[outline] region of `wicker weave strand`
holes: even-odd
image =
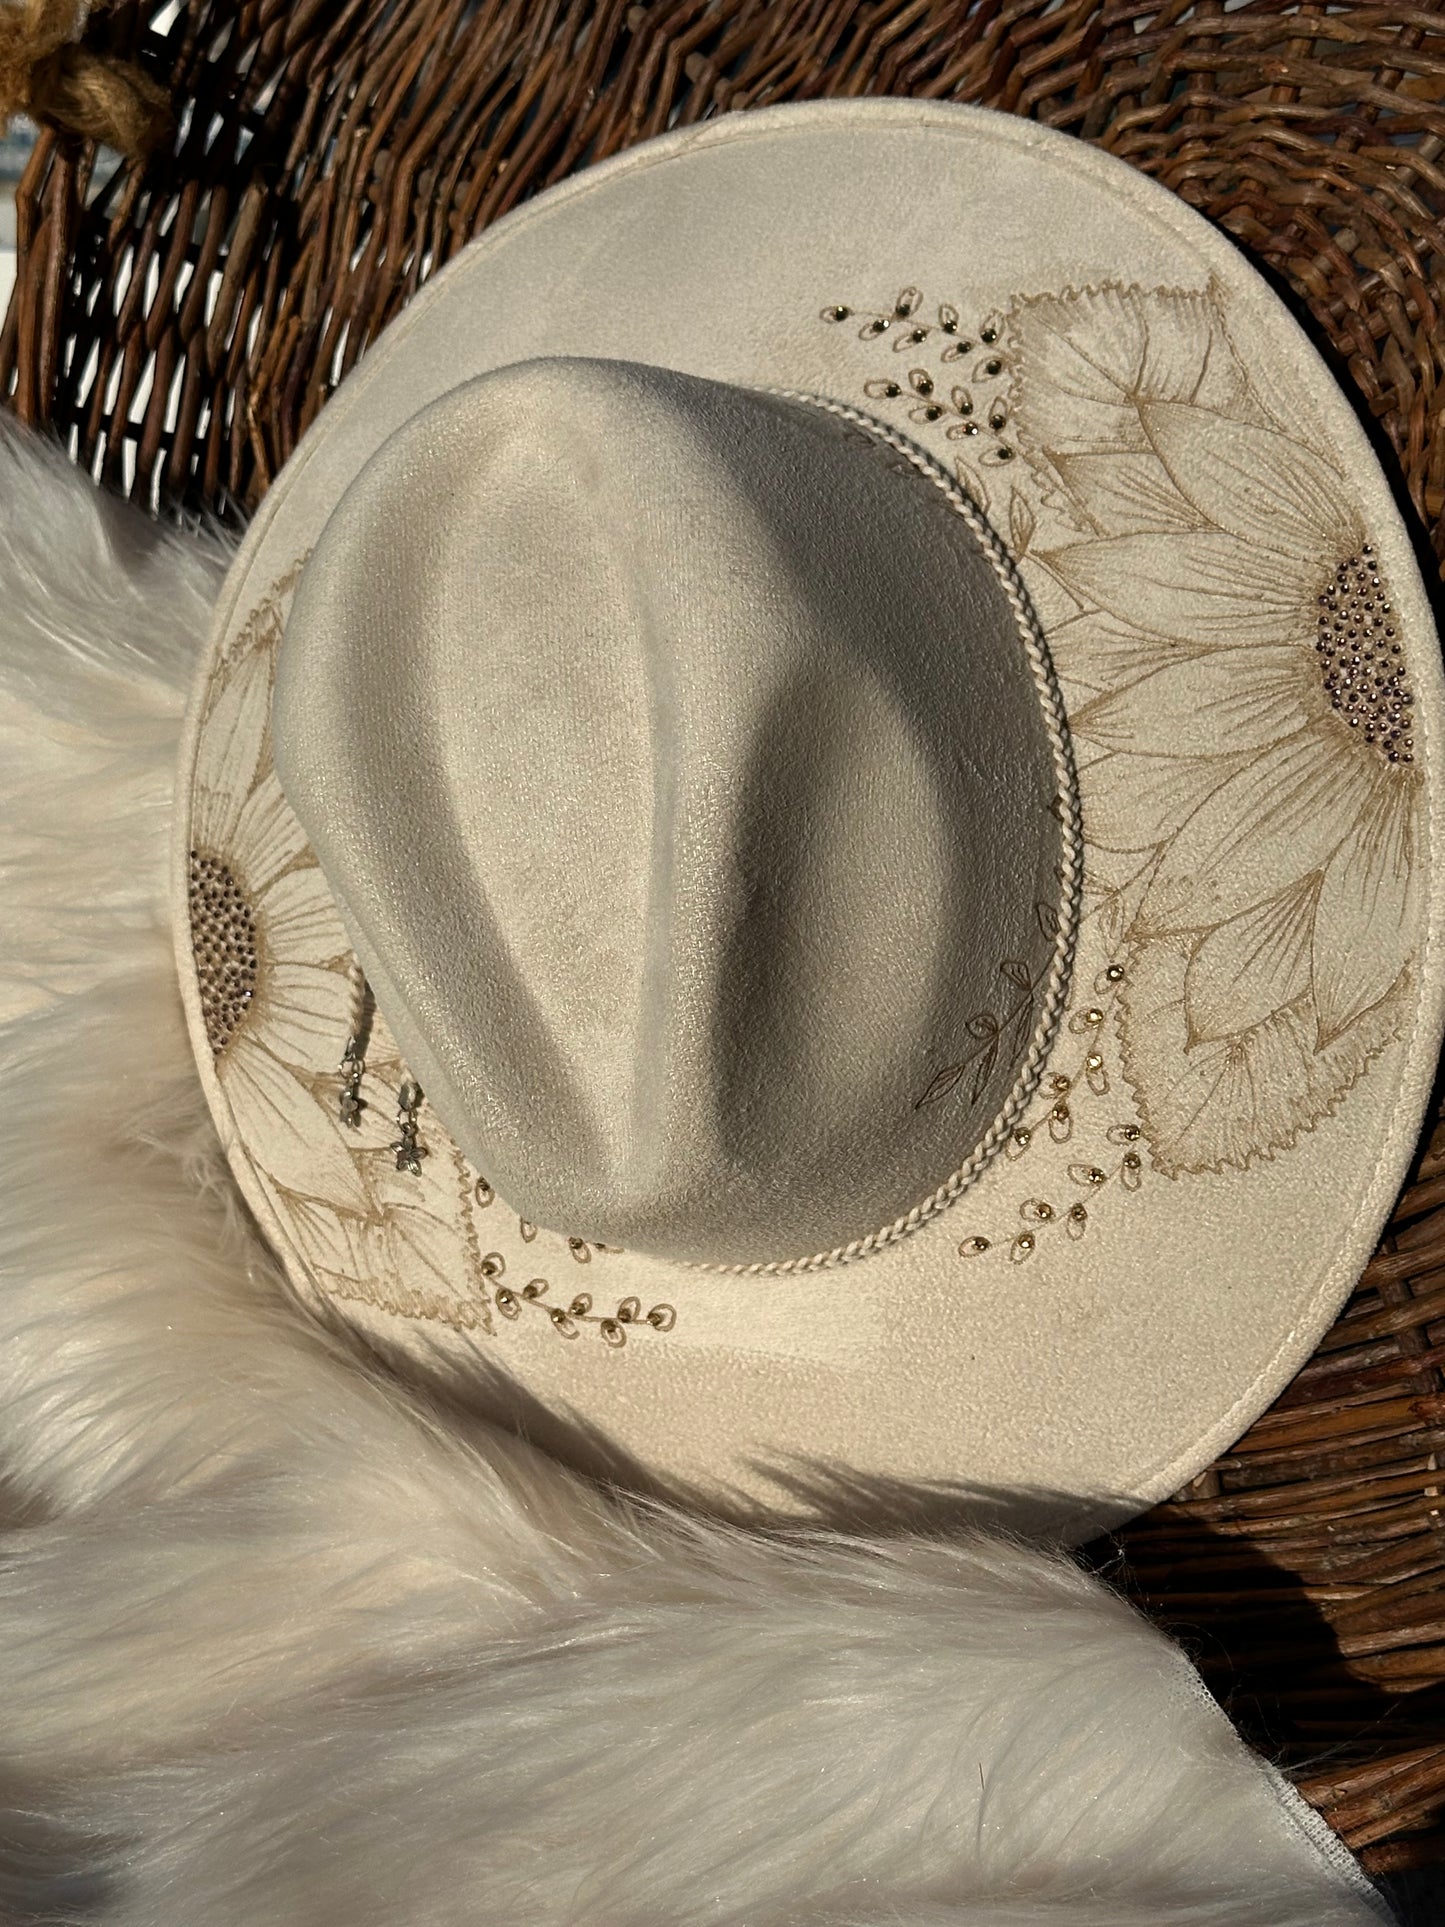
[[[1091,139],[1171,187],[1239,240],[1307,323],[1371,425],[1384,463],[1416,510],[1424,550],[1445,556],[1445,33],[1437,6],[1304,6],[1282,0],[883,0],[189,0],[161,31],[159,0],[106,15],[107,51],[154,74],[175,101],[177,137],[144,171],[126,167],[96,192],[90,144],[47,133],[17,198],[22,267],[0,344],[0,382],[23,418],[56,429],[99,475],[165,510],[241,517],[253,507],[339,380],[427,276],[494,218],[581,165],[715,112],[822,95],[893,94],[991,104]],[[1189,1492],[1138,1522],[1099,1558],[1187,1646],[1231,1707],[1377,1871],[1445,1856],[1445,1123],[1434,1120],[1388,1234],[1344,1317],[1277,1406]]]

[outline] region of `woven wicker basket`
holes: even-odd
[[[164,511],[245,516],[350,365],[431,272],[490,221],[540,187],[665,128],[723,110],[820,95],[894,94],[976,101],[1034,117],[1099,143],[1167,184],[1225,228],[1293,297],[1362,406],[1437,552],[1445,556],[1445,328],[1445,15],[1433,8],[1162,0],[655,0],[185,0],[101,14],[90,45],[139,60],[176,103],[176,139],[143,169],[123,167],[102,185],[90,145],[45,133],[18,194],[20,277],[0,342],[0,380],[21,417],[59,432],[98,475]],[[1434,1120],[1380,1252],[1317,1358],[1239,1445],[1194,1485],[1101,1550],[1100,1563],[1183,1641],[1233,1711],[1376,1872],[1445,1859],[1445,1121]]]

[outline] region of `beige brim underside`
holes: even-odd
[[[974,110],[875,100],[790,107],[723,119],[640,148],[527,204],[435,277],[339,392],[267,497],[228,580],[183,750],[175,871],[180,978],[202,1076],[238,1179],[307,1303],[358,1328],[379,1350],[590,1465],[732,1508],[870,1510],[924,1493],[994,1493],[1013,1517],[1083,1535],[1171,1493],[1237,1437],[1307,1357],[1361,1272],[1407,1165],[1441,1037],[1438,735],[1442,691],[1434,631],[1408,536],[1360,425],[1294,321],[1231,246],[1171,195],[1115,161],[1032,125]],[[396,1063],[378,1024],[359,1134],[336,1122],[336,1066],[350,1023],[345,934],[273,785],[265,720],[274,647],[297,571],[345,488],[388,434],[453,383],[520,359],[562,354],[627,358],[755,386],[806,390],[874,410],[954,466],[1026,567],[1057,660],[1079,740],[1090,877],[1070,1007],[1028,1131],[939,1219],[859,1262],[798,1275],[722,1276],[600,1247],[519,1221],[422,1112],[422,1177],[394,1169]],[[1408,788],[1356,742],[1321,761],[1336,721],[1303,677],[1308,636],[1267,630],[1270,585],[1330,581],[1352,539],[1367,541],[1403,645],[1415,704]],[[259,960],[250,1009],[232,1030],[208,1029],[184,910],[192,849],[226,865],[247,902]],[[1219,852],[1218,836],[1188,874],[1189,842],[1225,780],[1190,757],[1233,755],[1241,822],[1230,860],[1278,909],[1256,930],[1250,890],[1223,877],[1210,981],[1190,963],[1212,930],[1183,905]],[[1145,810],[1157,775],[1163,863],[1175,862],[1173,932],[1162,887],[1147,904],[1110,817]],[[1170,650],[1206,665],[1180,747],[1162,684],[1153,717],[1139,691]],[[1380,997],[1367,987],[1384,912],[1406,966]],[[1359,824],[1363,857],[1309,842],[1333,811]],[[1189,513],[1158,504],[1158,476],[1193,462]],[[1209,557],[1238,557],[1221,575],[1220,635],[1206,637]],[[1229,1054],[1231,967],[1254,1030]],[[1254,571],[1264,600],[1231,628],[1229,599]],[[1232,707],[1206,678],[1238,660],[1245,695]],[[1282,786],[1273,815],[1247,801],[1251,772]],[[1126,808],[1110,790],[1122,753],[1140,756]],[[1107,386],[1127,363],[1137,392],[1119,411]],[[1301,919],[1314,919],[1312,963],[1302,977]],[[1114,595],[1105,572],[1123,558],[1134,574]],[[990,1022],[1011,1021],[1007,971]],[[1357,923],[1326,942],[1342,899]],[[959,1042],[959,1077],[988,1024]],[[1178,391],[1190,355],[1200,364],[1193,397]],[[1263,1043],[1269,994],[1285,1015]]]

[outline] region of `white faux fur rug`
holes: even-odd
[[[520,1444],[479,1426],[463,1435],[352,1358],[295,1308],[234,1195],[199,1094],[174,988],[165,889],[172,758],[190,673],[223,562],[216,547],[168,538],[99,498],[65,463],[8,430],[0,440],[0,1534],[0,1921],[81,1927],[652,1927],[891,1923],[915,1927],[1355,1927],[1383,1916],[1346,1855],[1243,1748],[1169,1643],[1069,1561],[996,1541],[765,1539],[607,1500]]]

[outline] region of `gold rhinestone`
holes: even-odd
[[[1069,1167],[1069,1175],[1072,1181],[1085,1185],[1091,1188],[1096,1188],[1107,1181],[1107,1173],[1096,1165],[1074,1164]]]

